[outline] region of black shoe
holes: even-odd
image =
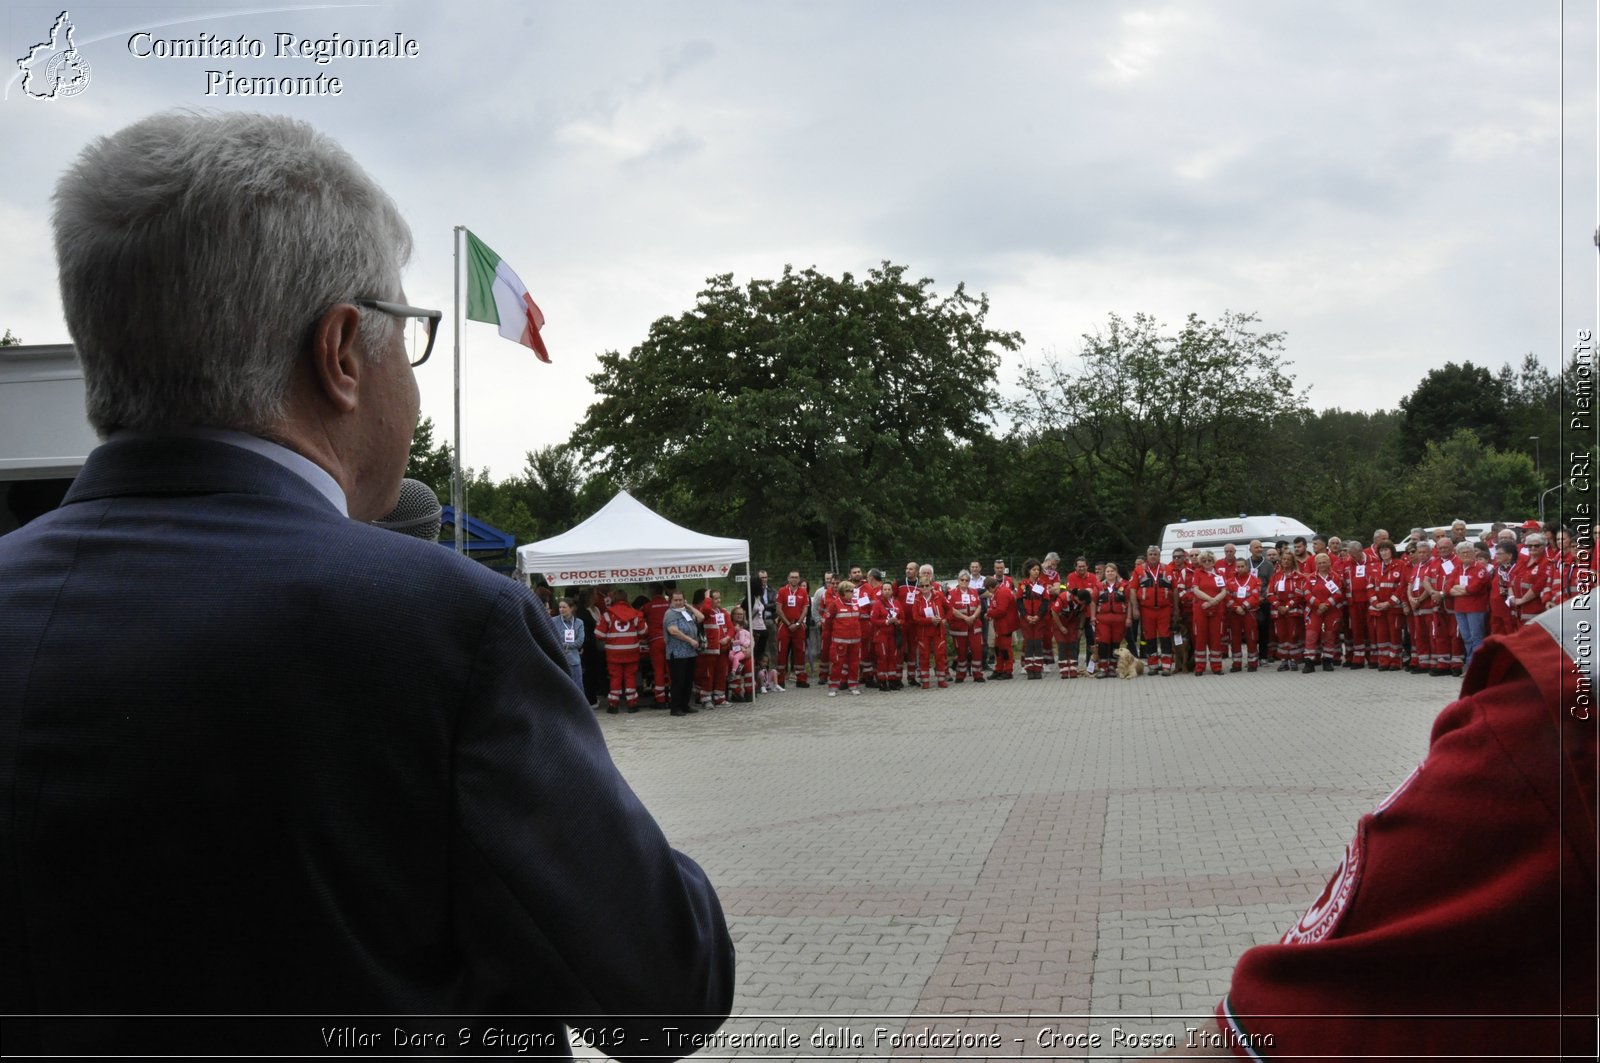
[[[672,709],[670,715],[676,717],[685,716],[689,714],[688,710],[684,710]]]
[[[1243,665],[1238,662],[1234,662],[1231,667],[1230,672],[1238,672],[1242,671]]]
[[[1307,660],[1304,665],[1302,671],[1303,674],[1314,674],[1316,670],[1315,662]]]
[[[1355,670],[1363,670],[1368,666],[1363,662],[1357,662],[1348,666]]]
[[[1288,661],[1283,661],[1279,666],[1277,670],[1279,672],[1284,672],[1289,671],[1291,667]]]
[[[619,710],[618,706],[608,706],[607,710],[606,710],[608,714],[618,714]]]
[[[685,708],[684,713],[687,714],[696,714],[700,711],[697,707],[692,706]]]
[[[1450,672],[1452,677],[1461,677],[1463,674],[1463,670],[1459,668],[1452,668]]]
[[[801,689],[805,689],[809,688],[809,682],[806,680],[797,680],[794,685]]]
[[[637,705],[630,705],[627,709],[627,714],[635,714],[639,712],[639,709]]]
[[[1326,658],[1323,662],[1322,667],[1323,671],[1330,672],[1335,670],[1335,666],[1331,658]]]

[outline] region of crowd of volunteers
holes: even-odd
[[[1595,556],[1560,527],[1548,529],[1531,520],[1520,526],[1495,525],[1474,541],[1463,522],[1430,531],[1418,528],[1399,546],[1380,528],[1369,545],[1334,537],[1267,544],[1257,541],[1192,552],[1179,547],[1166,562],[1154,545],[1124,573],[1115,561],[1092,565],[1082,556],[1065,570],[1056,551],[1025,562],[1016,574],[998,559],[987,574],[976,559],[949,581],[938,580],[932,565],[907,562],[903,577],[891,582],[881,570],[852,567],[843,579],[827,571],[815,589],[794,570],[776,587],[759,571],[750,597],[727,609],[718,590],[697,589],[688,597],[672,584],[658,583],[630,601],[624,588],[584,588],[558,601],[555,622],[575,682],[612,713],[637,711],[642,702],[682,715],[771,692],[822,685],[830,696],[1012,680],[1020,670],[1025,679],[1111,677],[1119,648],[1143,661],[1147,675],[1250,673],[1275,661],[1277,671],[1376,670],[1459,677],[1486,636],[1505,633],[1595,584]]]

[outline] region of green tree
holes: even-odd
[[[1430,371],[1412,392],[1400,401],[1399,458],[1405,465],[1413,465],[1421,461],[1430,442],[1443,442],[1462,428],[1472,429],[1484,443],[1496,447],[1505,447],[1510,429],[1507,399],[1502,379],[1491,374],[1488,369],[1468,361],[1458,365],[1452,362]]]
[[[936,295],[932,279],[908,280],[905,268],[886,262],[861,279],[786,268],[781,278],[735,285],[731,274],[710,278],[691,311],[655,321],[647,337],[626,354],[606,352],[590,381],[600,397],[572,436],[575,447],[668,516],[706,530],[751,538],[766,555],[809,556],[837,564],[879,545],[976,534],[978,525],[945,512],[971,472],[971,446],[984,440],[1000,350],[1017,348],[1021,337],[987,328],[988,300],[958,285],[949,295]]]
[[[0,347],[11,346],[16,346],[21,344],[20,338],[14,335],[8,327],[0,337]]]
[[[435,426],[431,418],[422,418],[415,429],[410,448],[406,477],[417,480],[428,485],[444,503],[449,504],[452,469],[452,450],[447,443],[434,443]]]
[[[1177,333],[1167,334],[1153,317],[1137,313],[1129,322],[1112,313],[1105,328],[1084,336],[1084,350],[1076,366],[1052,359],[1024,371],[1025,397],[1008,407],[1030,450],[1038,452],[1037,474],[1062,486],[1061,508],[1074,510],[1069,525],[1052,529],[1052,538],[1103,544],[1114,556],[1129,557],[1157,538],[1161,527],[1181,515],[1202,516],[1261,508],[1274,501],[1263,492],[1258,469],[1269,461],[1273,425],[1304,412],[1304,402],[1282,360],[1282,333],[1257,331],[1256,315],[1226,312],[1213,324],[1191,313]]]
[[[1433,527],[1458,518],[1470,521],[1484,519],[1518,519],[1533,512],[1540,488],[1530,456],[1516,451],[1502,452],[1484,443],[1470,428],[1461,428],[1445,440],[1428,442],[1422,462],[1406,477],[1399,498],[1401,520],[1394,521],[1396,525]]]

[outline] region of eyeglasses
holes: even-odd
[[[372,299],[355,299],[351,302],[358,307],[373,309],[394,317],[406,319],[405,338],[409,364],[414,368],[423,364],[431,354],[443,311],[426,309],[408,305]]]

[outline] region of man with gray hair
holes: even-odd
[[[420,404],[413,368],[426,360],[440,313],[407,305],[400,278],[411,236],[394,203],[334,141],[288,117],[160,114],[90,144],[58,183],[53,219],[64,313],[83,365],[89,417],[103,437],[59,508],[0,540],[0,1010],[26,1018],[8,1020],[7,1047],[32,1054],[153,1054],[252,1051],[297,1055],[344,1047],[335,1016],[424,1015],[407,1029],[454,1042],[465,1016],[528,1015],[504,1025],[546,1055],[567,1051],[567,1026],[605,1030],[613,1056],[659,1055],[663,1025],[710,1033],[731,1008],[734,953],[716,895],[699,866],[674,850],[612,763],[592,714],[569,677],[549,615],[526,588],[431,543],[370,526],[396,503]],[[306,1017],[246,1028],[182,1019],[244,1012]]]

